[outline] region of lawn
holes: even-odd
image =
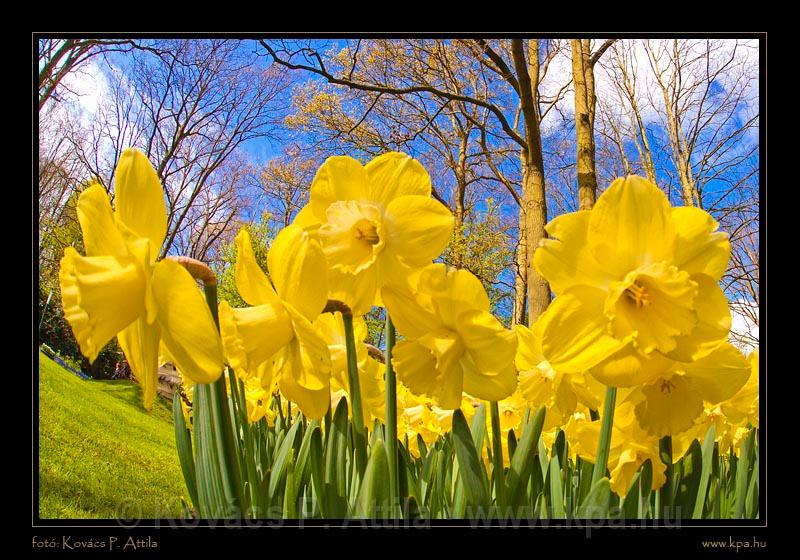
[[[143,409],[139,386],[129,381],[86,381],[65,370],[40,352],[39,359],[39,513],[41,519],[66,518],[161,518],[179,516],[181,511],[180,496],[187,496],[176,452],[170,404],[159,398],[149,413]]]

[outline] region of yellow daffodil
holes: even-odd
[[[417,435],[421,436],[426,445],[433,445],[436,440],[451,430],[454,409],[448,410],[438,407],[432,399],[416,395],[401,383],[397,382],[398,436],[402,439],[407,436],[409,443],[409,451],[416,457],[420,457]],[[462,395],[460,407],[467,421],[471,421],[475,413],[475,402],[466,395]]]
[[[718,224],[707,212],[693,207],[671,207],[667,198],[657,186],[639,177],[618,178],[600,197],[592,210],[561,215],[545,227],[551,239],[544,240],[534,255],[534,267],[546,279],[557,296],[544,326],[542,341],[544,355],[556,370],[571,373],[589,370],[603,383],[613,386],[632,386],[648,381],[659,368],[662,359],[690,362],[708,354],[727,338],[732,319],[725,296],[717,283],[725,271],[730,255],[730,244],[726,233],[716,232]]]
[[[247,418],[249,423],[256,423],[264,417],[269,425],[274,425],[274,421],[276,414],[270,407],[270,404],[272,396],[271,392],[263,387],[259,378],[254,376],[249,378],[244,382],[247,413]]]
[[[432,396],[443,409],[454,409],[460,405],[463,392],[484,400],[501,400],[512,394],[517,384],[514,360],[517,344],[516,334],[506,329],[490,312],[489,299],[480,281],[467,270],[448,269],[442,264],[433,264],[423,269],[418,278],[414,293],[407,289],[387,286],[382,291],[383,300],[398,330],[406,338],[395,345],[393,356],[394,364],[399,379],[415,394]]]
[[[744,386],[730,399],[721,405],[721,410],[732,424],[745,424],[750,423],[755,427],[759,427],[759,350],[755,349],[749,354],[748,359],[750,366],[750,375]]]
[[[309,203],[298,215],[294,223],[317,232],[329,265],[331,299],[345,301],[356,315],[366,313],[375,302],[380,288],[388,282],[402,280],[412,268],[424,267],[439,255],[451,238],[454,225],[453,217],[447,208],[432,198],[430,177],[420,163],[406,154],[391,152],[373,159],[364,167],[355,159],[344,156],[331,157],[321,166],[312,182]]]
[[[93,361],[106,343],[116,334],[133,373],[143,389],[145,407],[149,409],[157,392],[159,341],[168,349],[174,363],[183,374],[197,383],[210,383],[218,378],[224,366],[219,336],[210,312],[192,276],[180,265],[170,260],[155,262],[167,232],[167,217],[163,190],[157,174],[144,154],[134,149],[127,149],[121,156],[115,174],[116,208],[113,212],[105,187],[99,184],[90,185],[79,197],[77,211],[86,250],[85,258],[72,248],[67,248],[61,263],[59,278],[65,317],[70,324],[83,354]]]
[[[364,340],[368,333],[367,325],[362,317],[354,317],[353,323],[358,369],[359,384],[364,418],[369,426],[376,419],[383,421],[385,414],[385,393],[382,369],[377,361],[370,357]],[[331,358],[331,406],[334,410],[342,397],[349,399],[346,344],[342,314],[338,312],[321,314],[314,322],[314,326],[328,345]]]
[[[735,394],[745,383],[750,373],[749,365],[742,354],[729,343],[725,343],[706,356],[690,363],[672,362],[653,379],[642,385],[630,390],[624,400],[635,404],[635,414],[641,427],[649,433],[658,437],[682,433],[689,429],[702,414],[704,410],[704,403],[713,406],[725,401]]]
[[[565,373],[554,370],[542,353],[542,331],[549,309],[537,320],[531,329],[521,325],[515,325],[518,338],[518,346],[515,362],[519,375],[519,391],[532,410],[542,405],[546,407],[544,432],[563,425],[577,409],[580,404],[596,411],[600,406],[603,387],[593,378],[582,373]]]
[[[719,455],[725,455],[732,450],[737,453],[743,439],[749,434],[749,428],[732,424],[723,412],[720,406],[708,406],[694,425],[686,431],[672,437],[672,445],[673,457],[676,462],[687,453],[693,441],[697,440],[702,444],[709,429],[714,425],[716,434],[715,441],[718,445]]]
[[[329,386],[330,360],[328,346],[311,324],[327,304],[327,296],[325,259],[319,244],[298,226],[288,226],[276,237],[268,253],[267,263],[275,288],[255,260],[249,233],[244,229],[236,235],[237,258],[235,269],[235,282],[242,299],[253,307],[233,309],[223,300],[219,310],[222,340],[226,358],[238,376],[245,380],[256,376],[265,390],[272,385],[274,375],[283,395],[298,405],[303,414],[310,418],[322,418],[330,404]]]
[[[616,408],[608,460],[611,490],[620,496],[626,496],[635,474],[646,461],[650,459],[652,466],[652,490],[660,489],[666,481],[666,466],[660,459],[658,438],[647,433],[640,428],[634,417],[633,406],[629,403],[624,403]],[[568,424],[565,434],[571,449],[587,461],[596,461],[596,453],[600,436],[601,422],[591,422],[584,420]]]

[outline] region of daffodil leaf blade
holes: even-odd
[[[692,517],[694,519],[701,519],[708,492],[709,478],[711,473],[712,463],[714,456],[714,445],[716,437],[716,425],[712,424],[705,436],[702,446],[702,467],[700,481],[695,501]]]
[[[479,472],[483,468],[480,460],[470,431],[462,411],[458,408],[453,415],[452,422],[452,432],[456,455],[459,463],[460,473],[468,503],[477,507],[485,507],[489,505],[488,495],[483,482],[484,476]]]

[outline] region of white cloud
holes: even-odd
[[[732,322],[730,341],[741,350],[747,353],[759,345],[759,328],[757,323],[759,316],[759,308],[755,303],[742,300],[737,300],[730,303]]]

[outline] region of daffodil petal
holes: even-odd
[[[395,326],[404,337],[412,339],[417,339],[442,326],[441,319],[430,310],[421,304],[419,298],[408,290],[385,286],[381,291],[383,300]]]
[[[754,426],[758,426],[759,404],[759,351],[757,348],[748,356],[748,360],[751,370],[750,375],[744,387],[737,392],[731,399],[721,405],[722,410],[731,423],[737,424],[749,420]]]
[[[115,172],[115,199],[117,219],[138,236],[149,239],[152,251],[156,254],[160,251],[167,232],[167,215],[163,188],[155,170],[145,155],[136,148],[128,148],[122,154]]]
[[[296,215],[291,225],[295,225],[304,229],[310,233],[315,234],[322,222],[320,220],[316,215],[313,208],[310,204],[306,204]]]
[[[329,299],[341,301],[348,305],[354,315],[362,315],[368,312],[376,301],[378,289],[378,271],[373,267],[356,274],[350,274],[331,269],[328,269]]]
[[[471,310],[459,315],[458,332],[466,349],[477,367],[483,375],[490,376],[505,371],[507,367],[513,365],[517,349],[517,336],[515,332],[504,328],[502,324],[490,313],[483,311]],[[509,393],[513,392],[513,386]]]
[[[194,279],[181,265],[169,260],[162,260],[154,267],[152,282],[153,295],[158,307],[157,323],[159,323],[164,344],[175,361],[175,366],[187,377],[198,383],[209,383],[217,379],[222,373],[224,362],[220,337],[210,311]]]
[[[467,310],[490,311],[490,302],[486,290],[478,278],[469,271],[448,267],[441,263],[433,263],[421,270],[418,280],[419,290],[430,296],[445,322],[454,322],[458,314]],[[449,316],[453,320],[449,321],[445,315]],[[438,305],[440,301],[445,303]]]
[[[394,346],[392,358],[393,365],[401,382],[413,393],[417,395],[431,395],[436,392],[438,373],[435,368],[435,358],[429,349],[414,341],[408,340],[401,340]]]
[[[235,281],[237,290],[244,301],[253,306],[268,304],[278,308],[280,301],[267,276],[258,264],[253,250],[251,237],[247,229],[241,229],[234,239],[237,253],[235,267]]]
[[[224,300],[219,307],[220,330],[225,357],[238,376],[244,379],[257,375],[262,364],[267,363],[279,350],[287,345],[294,337],[294,330],[289,316],[284,310],[284,306],[274,307],[269,304],[246,308],[232,309]]]
[[[296,337],[285,350],[285,360],[280,368],[279,388],[288,399],[296,403],[305,416],[312,419],[324,417],[330,405],[330,357],[327,345],[308,320],[297,310],[290,305],[286,305],[286,309],[290,316],[295,330]]]
[[[676,348],[665,354],[669,357],[682,362],[690,362],[698,359],[710,353],[727,339],[732,323],[730,309],[725,295],[714,279],[704,274],[692,274],[691,279],[698,285],[698,292],[694,300],[694,310],[697,315],[697,324],[691,333],[675,337]]]
[[[535,367],[520,372],[518,376],[519,389],[520,393],[527,402],[534,407],[550,404],[553,396],[553,388],[552,379],[547,376],[545,371]]]
[[[144,407],[149,410],[157,393],[158,383],[159,351],[160,329],[158,324],[148,325],[142,317],[121,331],[118,335],[118,341],[130,366],[132,373],[141,387],[143,392]]]
[[[614,267],[615,276],[620,277],[643,264],[668,260],[672,255],[675,234],[672,219],[672,209],[666,196],[657,186],[638,176],[616,179],[599,198],[591,212],[588,239],[589,248],[596,260]]]
[[[109,256],[81,257],[72,247],[67,247],[61,262],[59,277],[65,319],[69,322],[83,354],[93,362],[102,348],[111,338],[144,314],[146,282],[144,274],[133,258]]]
[[[515,359],[515,365],[520,372],[534,369],[545,359],[542,353],[541,346],[541,329],[536,329],[538,332],[518,323],[514,328],[517,335],[518,341],[517,353]],[[537,324],[543,324],[537,320]]]
[[[284,302],[288,302],[309,321],[313,321],[325,306],[328,299],[328,289],[327,266],[325,256],[318,242],[312,239],[310,235],[298,226],[288,226],[282,230],[273,242],[268,254],[268,266],[277,291]]]
[[[644,355],[635,348],[631,342],[593,367],[589,370],[592,376],[605,385],[617,387],[630,387],[647,383],[664,374],[671,369],[675,362],[665,357],[658,352],[654,352]]]
[[[676,238],[674,262],[678,267],[691,273],[702,273],[712,277],[715,281],[719,281],[726,270],[730,258],[731,248],[728,234],[724,232],[716,232],[718,224],[711,215],[701,209],[693,207],[677,207],[672,209],[672,216],[675,227]]]
[[[707,402],[713,405],[727,400],[735,395],[745,384],[750,376],[751,371],[749,363],[739,350],[728,343],[724,343],[708,355],[691,363],[685,364],[685,377]]]
[[[389,152],[373,159],[364,167],[369,179],[369,189],[370,199],[387,205],[397,198],[406,195],[419,195],[430,198],[432,188],[429,174],[417,160],[406,154],[398,152]]]
[[[580,373],[599,363],[622,347],[623,343],[608,334],[608,322],[603,312],[605,292],[599,289],[587,286],[573,286],[552,302],[543,324],[542,349],[544,355],[556,371]]]
[[[690,428],[703,412],[703,400],[700,394],[684,376],[674,375],[667,380],[657,380],[653,383],[643,386],[640,390],[644,398],[635,406],[635,414],[641,427],[650,434],[659,438],[667,435],[678,434]]]
[[[317,220],[324,223],[326,219],[325,212],[328,206],[338,200],[353,200],[360,201],[369,199],[368,178],[363,166],[356,160],[348,156],[334,156],[328,158],[317,171],[311,185],[309,205]]]
[[[511,396],[514,392],[518,383],[516,370],[510,362],[503,367],[494,369],[492,375],[488,375],[477,366],[475,359],[476,353],[468,352],[460,361],[463,372],[463,391],[474,397],[484,400],[493,401],[499,401]]]
[[[387,206],[386,210],[389,233],[386,250],[393,251],[410,266],[424,266],[440,255],[452,237],[454,225],[454,219],[448,208],[432,198],[419,195],[408,195],[396,198]]]
[[[534,254],[533,264],[537,272],[547,280],[554,293],[558,295],[573,285],[583,284],[598,287],[605,287],[613,277],[613,273],[600,264],[589,248],[587,237],[591,212],[586,210],[561,215],[549,222],[545,229],[551,239],[543,239]]]
[[[81,193],[78,200],[77,213],[83,236],[83,241],[87,256],[125,256],[127,252],[124,239],[116,226],[113,213],[108,195],[104,187],[99,184],[93,184]]]

